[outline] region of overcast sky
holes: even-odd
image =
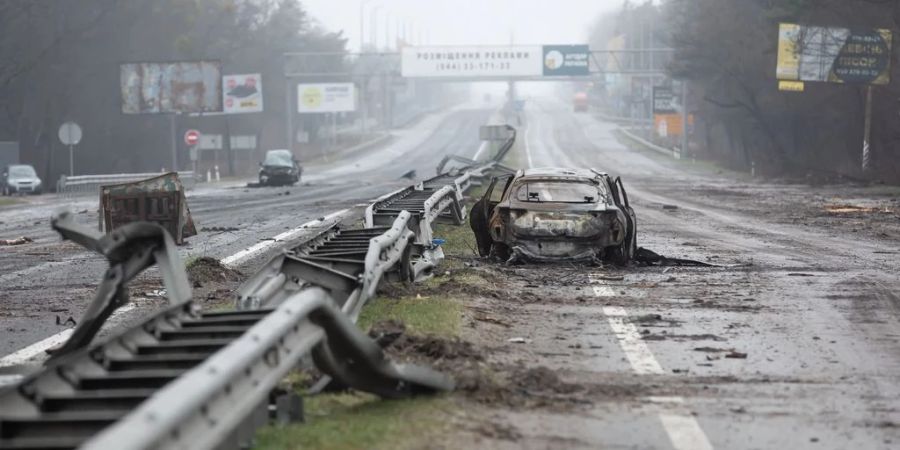
[[[365,4],[365,40],[370,43],[373,14],[376,19],[377,41],[381,48],[385,44],[385,18],[389,21],[390,36],[393,43],[398,21],[404,23],[415,39],[427,39],[427,43],[435,45],[468,44],[509,44],[512,36],[518,44],[568,44],[585,43],[590,24],[599,12],[620,7],[623,0],[363,0]],[[333,31],[342,30],[349,39],[348,46],[354,50],[359,49],[360,23],[360,0],[300,0],[313,16],[326,28]]]

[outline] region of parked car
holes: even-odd
[[[265,186],[274,186],[293,185],[300,181],[302,170],[290,150],[279,150],[268,150],[267,152],[264,161],[260,163],[259,178],[259,184]]]
[[[540,168],[520,171],[514,174],[494,178],[481,199],[473,206],[470,216],[470,224],[476,236],[479,252],[483,256],[493,255],[505,260],[519,260],[541,262],[568,261],[604,261],[627,266],[637,250],[637,230],[635,213],[629,205],[627,194],[620,178],[613,179],[605,173],[592,169]]]
[[[31,165],[18,164],[5,166],[0,174],[0,192],[4,195],[10,195],[18,193],[41,194],[43,190],[42,181],[37,175],[34,168]]]

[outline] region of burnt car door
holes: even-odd
[[[473,205],[470,214],[470,226],[475,234],[478,251],[480,256],[489,256],[493,244],[493,240],[489,231],[489,221],[494,209],[500,202],[505,192],[513,178],[513,175],[506,175],[498,177],[494,177],[480,200]]]
[[[616,177],[614,184],[614,192],[617,203],[621,203],[619,206],[625,215],[628,227],[625,241],[626,245],[624,254],[629,261],[632,259],[637,248],[636,240],[637,232],[637,225],[636,216],[633,209],[630,205],[626,191],[622,182],[621,177]]]

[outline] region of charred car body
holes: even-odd
[[[471,208],[470,221],[482,256],[493,255],[505,260],[522,260],[540,262],[567,261],[594,261],[599,260],[625,265],[630,262],[636,251],[636,218],[620,178],[613,179],[605,173],[595,170],[551,168],[521,170],[514,174],[494,178],[482,198]]]

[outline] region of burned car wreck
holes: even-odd
[[[594,169],[537,168],[518,171],[515,175],[495,176],[482,197],[471,209],[470,224],[475,234],[479,253],[483,256],[494,256],[506,261],[554,262],[561,261],[608,262],[626,266],[633,258],[637,249],[636,240],[636,218],[621,180]]]

